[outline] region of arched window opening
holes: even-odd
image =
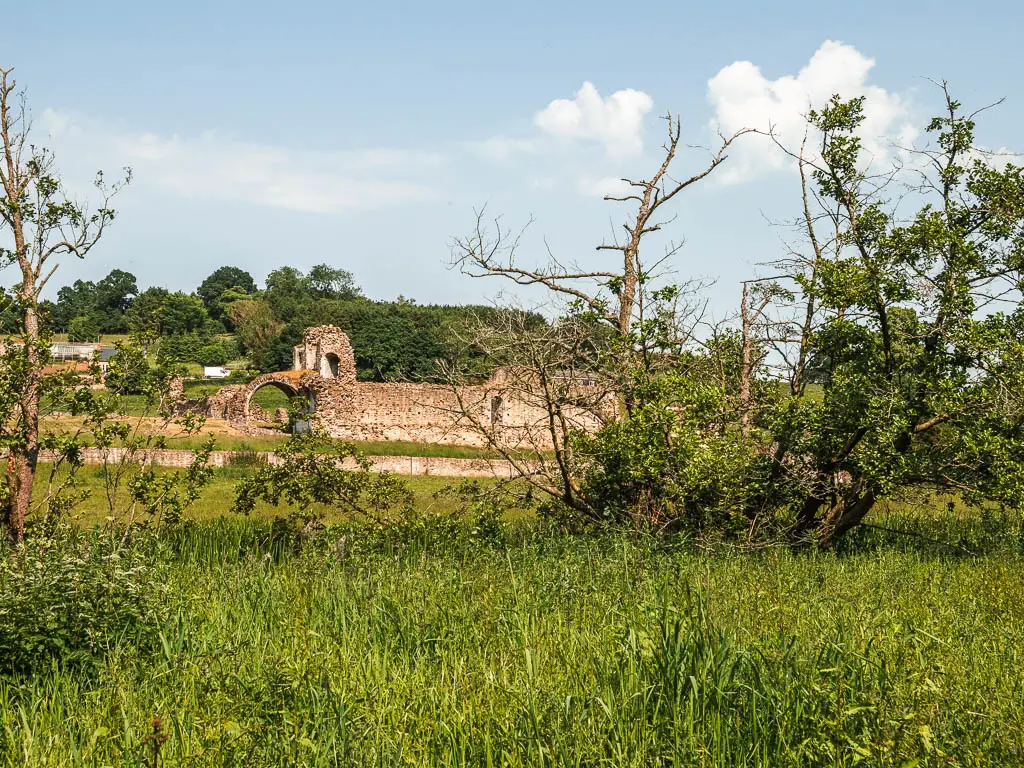
[[[331,353],[327,353],[322,357],[321,375],[326,378],[337,378],[339,373],[340,360],[337,354]]]

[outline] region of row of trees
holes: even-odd
[[[165,335],[194,333],[212,324],[212,330],[222,333],[227,329],[221,324],[224,302],[256,294],[256,285],[250,274],[236,267],[222,267],[205,279],[193,294],[169,291],[160,287],[152,287],[140,292],[135,275],[119,269],[112,270],[107,276],[96,282],[79,280],[58,290],[56,301],[45,300],[40,303],[40,315],[51,330],[76,335],[91,333],[88,341],[102,334],[117,334],[135,332],[153,332]]]
[[[363,296],[350,273],[321,264],[304,273],[290,266],[278,269],[268,275],[265,290],[247,299],[226,305],[225,313],[244,350],[256,367],[262,370],[278,370],[290,368],[293,346],[299,342],[305,329],[317,325],[333,324],[344,330],[350,337],[355,353],[357,378],[367,381],[386,381],[400,379],[429,381],[438,379],[437,361],[452,355],[452,329],[466,326],[476,318],[490,316],[496,311],[491,307],[420,305],[402,298],[392,302],[371,301]]]
[[[220,365],[244,353],[258,370],[278,370],[291,366],[291,347],[300,341],[304,328],[325,324],[337,325],[349,333],[356,351],[357,374],[361,380],[380,381],[408,378],[419,380],[437,379],[436,361],[449,355],[450,327],[468,322],[469,318],[494,312],[490,307],[421,306],[402,298],[389,303],[367,300],[350,272],[321,263],[304,272],[289,266],[269,272],[264,289],[260,290],[251,274],[235,266],[220,267],[202,281],[193,294],[154,286],[140,292],[135,275],[117,268],[97,282],[79,280],[58,290],[56,301],[40,301],[39,314],[43,326],[55,332],[67,332],[71,341],[95,341],[103,334],[142,333],[162,338],[161,351],[165,357],[208,365]],[[5,333],[15,332],[20,324],[12,298],[0,301],[0,315]]]

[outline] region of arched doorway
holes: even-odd
[[[253,380],[246,391],[244,405],[244,420],[246,427],[286,432],[304,432],[309,430],[315,403],[312,393],[305,387],[300,385],[290,372],[281,372],[274,374],[266,374]],[[296,409],[298,403],[301,407]]]
[[[279,429],[283,431],[290,427],[289,409],[291,408],[293,398],[298,397],[298,390],[280,381],[268,381],[251,390],[247,400],[245,414],[247,423],[252,426],[268,429]]]

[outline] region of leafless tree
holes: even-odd
[[[484,211],[478,211],[473,232],[452,242],[452,265],[473,277],[500,277],[522,286],[541,286],[547,290],[548,308],[557,319],[544,326],[526,321],[527,313],[509,310],[498,323],[482,324],[467,331],[463,344],[501,367],[493,386],[502,388],[504,399],[536,414],[535,425],[517,432],[496,423],[482,401],[488,394],[470,387],[469,369],[450,363],[444,372],[456,399],[459,418],[511,463],[518,478],[584,516],[600,516],[600,511],[585,497],[579,481],[585,470],[573,448],[573,435],[593,431],[629,407],[620,394],[637,369],[650,372],[685,349],[703,312],[699,280],[657,287],[659,273],[680,250],[681,242],[673,242],[654,258],[646,258],[643,247],[648,235],[661,231],[673,220],[669,204],[682,198],[680,193],[710,176],[727,159],[730,146],[748,130],[722,137],[700,170],[678,178],[672,173],[681,148],[681,122],[669,113],[662,160],[648,179],[622,179],[625,191],[603,199],[632,206],[622,226],[623,236],[597,245],[596,251],[617,253],[622,262],[607,269],[561,259],[548,248],[546,264],[525,268],[519,261],[523,233],[507,230],[499,217],[488,222]]]
[[[581,490],[578,480],[581,471],[573,447],[573,435],[594,430],[616,416],[616,394],[603,372],[608,363],[606,347],[596,335],[592,321],[573,316],[551,324],[537,324],[537,314],[508,309],[455,333],[458,348],[466,353],[441,362],[441,370],[453,393],[452,418],[473,432],[510,464],[515,478],[524,480],[531,488],[561,501],[568,507],[587,516],[598,514]],[[470,352],[498,366],[497,374],[485,381],[474,381]]]
[[[680,179],[672,175],[672,167],[680,149],[680,120],[669,113],[666,117],[667,133],[662,161],[650,179],[621,179],[627,189],[622,195],[605,195],[605,201],[628,203],[634,207],[622,225],[624,237],[597,245],[597,251],[611,251],[621,254],[621,267],[614,269],[592,269],[572,261],[564,261],[549,250],[547,264],[530,268],[518,264],[522,232],[511,232],[502,226],[500,218],[496,218],[488,225],[484,210],[477,211],[475,228],[467,237],[455,239],[452,245],[452,263],[466,274],[475,277],[501,277],[523,286],[542,286],[559,298],[580,304],[625,339],[638,317],[642,281],[681,249],[681,242],[672,243],[658,258],[646,261],[642,252],[644,237],[663,229],[674,217],[663,217],[668,205],[685,190],[710,176],[728,157],[728,150],[737,139],[750,131],[742,130],[728,136],[721,136],[717,149],[709,150],[710,158],[699,171]]]

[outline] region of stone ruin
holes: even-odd
[[[262,374],[246,385],[228,385],[196,405],[210,418],[224,419],[246,434],[280,434],[282,427],[272,428],[267,422],[283,420],[287,413],[266,414],[252,399],[255,392],[270,385],[282,391],[294,402],[296,397],[305,404],[305,418],[294,423],[293,430],[320,429],[335,438],[356,441],[403,441],[454,445],[487,446],[487,438],[481,434],[481,426],[504,443],[513,444],[543,440],[548,418],[547,411],[510,394],[502,370],[482,385],[452,388],[446,385],[407,383],[369,383],[356,381],[354,354],[347,335],[334,325],[307,328],[301,344],[294,346],[292,370]],[[588,429],[598,427],[598,419],[582,413],[577,421]]]

